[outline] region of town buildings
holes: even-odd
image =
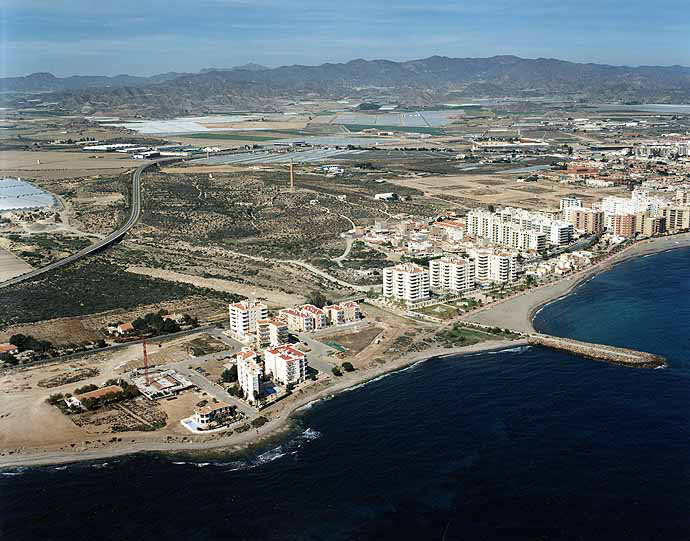
[[[430,290],[430,280],[428,271],[420,266],[412,263],[405,263],[383,269],[383,296],[386,298],[392,298],[402,300],[411,303],[419,302],[429,298]]]
[[[326,312],[330,325],[338,325],[355,322],[361,319],[361,311],[358,303],[351,301],[347,301],[342,303],[334,305],[325,306],[323,310]]]

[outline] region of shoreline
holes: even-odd
[[[0,469],[17,467],[44,466],[90,461],[151,452],[166,453],[189,453],[221,450],[226,453],[238,453],[261,445],[291,430],[291,422],[299,412],[311,404],[409,367],[417,363],[452,356],[464,356],[502,350],[529,345],[526,338],[514,340],[491,340],[468,346],[453,348],[436,347],[420,352],[405,354],[379,366],[360,370],[331,381],[329,385],[313,393],[308,392],[268,421],[263,427],[225,436],[209,441],[196,442],[134,441],[130,443],[83,451],[53,451],[47,448],[0,457]],[[536,332],[533,326],[533,319],[542,308],[571,294],[579,287],[599,274],[610,270],[616,265],[637,258],[681,248],[690,248],[690,232],[677,235],[649,239],[634,244],[591,267],[565,277],[555,283],[547,284],[498,302],[474,312],[460,320],[507,328],[529,334]]]
[[[301,397],[258,430],[254,429],[238,434],[234,434],[211,441],[182,443],[178,442],[172,443],[149,441],[142,441],[86,451],[53,451],[49,449],[0,457],[0,469],[71,464],[145,453],[189,453],[221,450],[226,453],[238,453],[261,445],[291,430],[291,422],[300,410],[306,409],[310,404],[326,399],[361,385],[365,385],[375,379],[401,371],[421,362],[426,362],[434,359],[455,356],[462,357],[478,353],[485,353],[530,345],[525,338],[516,340],[491,340],[457,348],[447,348],[439,347],[404,355],[378,367],[353,373],[314,393],[309,393]]]
[[[653,238],[635,243],[610,257],[592,266],[572,274],[567,275],[558,281],[535,288],[477,310],[460,319],[464,321],[505,328],[529,334],[538,332],[533,325],[534,316],[546,306],[570,295],[580,286],[602,273],[610,270],[617,265],[638,258],[682,248],[690,248],[690,232],[680,234]]]

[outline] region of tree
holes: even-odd
[[[347,372],[353,372],[355,369],[353,365],[349,362],[343,362],[342,365],[342,369],[346,371]]]
[[[10,365],[17,365],[19,361],[10,353],[9,352],[5,352],[5,353],[0,354],[0,361],[6,363]]]
[[[231,383],[237,381],[238,377],[237,371],[237,367],[234,365],[229,368],[224,370],[221,375],[221,379],[223,383]]]
[[[309,294],[307,298],[307,303],[312,304],[318,307],[318,308],[322,308],[327,305],[332,303],[332,301],[328,300],[321,291],[312,290]]]
[[[332,373],[336,376],[342,376],[342,372],[339,367],[335,366],[332,369]]]
[[[38,340],[30,335],[17,334],[11,336],[9,343],[16,346],[20,352],[31,350],[38,352],[47,352],[52,346],[51,342]]]

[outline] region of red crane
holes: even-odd
[[[145,380],[147,385],[150,385],[150,380],[148,368],[148,361],[146,345],[146,341],[144,339],[142,342],[143,347],[144,369]]]

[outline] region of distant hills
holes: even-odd
[[[197,73],[169,73],[146,77],[119,75],[114,77],[92,76],[77,76],[58,78],[48,73],[38,73],[22,77],[0,79],[0,90],[20,92],[50,92],[68,108],[84,107],[115,108],[123,106],[156,107],[173,112],[187,112],[215,105],[239,107],[266,106],[278,99],[293,99],[307,96],[336,98],[345,96],[390,95],[406,103],[419,105],[465,97],[526,96],[553,96],[594,98],[604,100],[632,100],[681,103],[690,101],[690,68],[679,66],[650,66],[632,67],[577,63],[545,58],[527,59],[507,55],[487,58],[453,58],[438,56],[403,62],[358,59],[343,63],[327,63],[316,66],[295,65],[270,68],[252,63],[228,69],[210,68]]]

